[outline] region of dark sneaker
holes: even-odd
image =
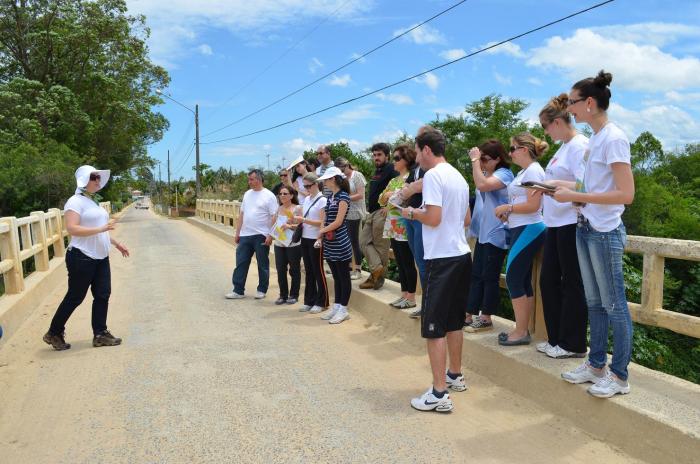
[[[282,297],[280,297],[273,303],[276,305],[281,305],[285,303],[287,299]]]
[[[55,350],[60,351],[69,349],[71,346],[70,344],[66,343],[64,338],[65,334],[64,333],[59,335],[54,335],[48,332],[43,336],[43,341],[48,344],[52,346]]]
[[[123,339],[114,337],[109,331],[105,330],[105,331],[95,335],[93,339],[93,347],[109,346],[113,346],[120,345]]]

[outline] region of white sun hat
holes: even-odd
[[[76,170],[75,174],[77,187],[76,194],[81,193],[83,189],[87,186],[90,179],[90,175],[93,173],[100,174],[100,184],[99,191],[107,184],[110,176],[110,170],[99,170],[89,165],[83,165]]]
[[[333,167],[329,167],[325,172],[318,180],[321,181],[332,178],[336,176],[340,176],[344,179],[346,177],[339,168],[338,168],[334,166]]]
[[[287,170],[291,170],[298,164],[304,161],[304,159],[303,155],[301,155],[294,160],[291,163],[287,168]]]

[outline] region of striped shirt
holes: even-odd
[[[333,240],[327,240],[324,234],[323,247],[324,258],[329,261],[347,261],[351,260],[352,252],[351,244],[345,219],[339,228],[334,230],[335,235]],[[334,194],[332,193],[326,205],[324,226],[327,226],[335,220],[338,214],[339,206],[341,202],[346,202],[349,209],[350,201],[349,194],[341,190]]]

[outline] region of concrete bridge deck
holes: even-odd
[[[183,221],[162,219],[145,210],[130,210],[118,225],[115,236],[131,248],[131,259],[112,255],[113,291],[108,325],[115,335],[125,337],[120,347],[92,348],[88,300],[77,310],[67,327],[67,339],[74,346],[66,352],[55,352],[40,340],[66,288],[64,283],[50,293],[0,352],[0,463],[75,463],[372,462],[624,462],[640,462],[536,403],[473,372],[465,371],[470,390],[453,394],[455,411],[448,415],[412,411],[408,400],[428,387],[430,379],[427,357],[401,340],[383,336],[381,331],[366,330],[370,323],[351,307],[352,320],[334,327],[314,316],[300,313],[293,307],[273,305],[277,290],[273,273],[267,300],[225,301],[234,260],[233,247]],[[252,266],[247,291],[253,291],[257,277]]]

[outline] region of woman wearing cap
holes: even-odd
[[[329,167],[319,179],[324,182],[324,188],[331,192],[325,210],[323,227],[319,231],[319,238],[322,242],[323,254],[331,269],[334,280],[334,293],[335,303],[332,310],[321,318],[332,324],[338,324],[350,318],[347,308],[351,292],[350,263],[352,256],[352,249],[347,226],[345,220],[350,204],[349,187],[347,179],[337,167]]]
[[[319,189],[318,176],[312,171],[303,176],[304,186],[309,194],[304,201],[302,208],[302,214],[294,217],[296,224],[301,224],[302,230],[301,248],[305,271],[305,286],[303,306],[298,311],[303,312],[319,313],[327,308],[329,304],[326,279],[323,269],[323,258],[321,254],[321,249],[314,246],[319,236],[319,229],[323,223],[323,216],[327,200]]]
[[[93,195],[105,186],[110,176],[110,170],[98,170],[88,165],[79,167],[75,174],[77,185],[76,193],[66,202],[64,209],[66,228],[71,237],[65,260],[68,273],[68,291],[53,317],[50,327],[42,339],[56,350],[67,350],[72,346],[65,342],[65,325],[73,312],[83,301],[90,286],[93,296],[92,313],[93,347],[120,345],[121,341],[109,332],[106,324],[109,298],[111,291],[111,279],[109,257],[110,244],[114,245],[125,258],[130,255],[127,248],[110,237],[109,231],[114,229],[114,225],[109,219],[109,214],[93,199]]]
[[[349,230],[350,237],[354,258],[352,265],[351,280],[356,280],[361,278],[361,265],[363,257],[359,243],[359,237],[362,219],[367,215],[365,200],[365,194],[366,180],[361,172],[354,170],[353,166],[344,158],[340,157],[335,160],[335,164],[346,177],[348,181],[350,189],[349,194],[351,202],[346,219],[346,223]]]

